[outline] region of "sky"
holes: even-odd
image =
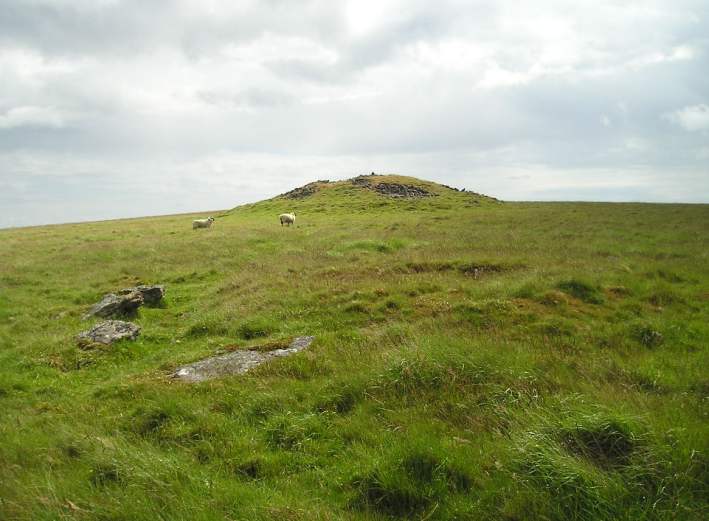
[[[0,227],[17,226],[223,209],[273,196],[316,179],[343,179],[374,171],[420,177],[510,200],[581,200],[709,203],[709,3],[705,0],[580,1],[376,0],[0,0]]]

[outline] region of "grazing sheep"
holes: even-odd
[[[211,227],[212,223],[214,222],[214,218],[210,216],[206,219],[198,219],[193,221],[192,225],[193,229],[202,228],[207,228]]]
[[[282,226],[284,225],[284,223],[289,225],[294,224],[296,215],[295,213],[285,213],[279,215],[279,219]]]

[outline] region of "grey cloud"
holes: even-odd
[[[252,88],[233,93],[214,91],[207,91],[199,92],[198,96],[208,104],[237,108],[269,108],[282,107],[294,104],[296,101],[293,96],[284,91]]]
[[[47,0],[28,3],[23,0],[5,0],[0,11],[0,43],[7,45],[22,45],[39,49],[47,55],[61,54],[80,55],[128,55],[151,50],[164,45],[178,47],[189,56],[198,57],[226,43],[247,41],[267,32],[295,34],[306,33],[324,38],[332,37],[337,34],[341,24],[340,13],[333,3],[321,0],[301,1],[295,9],[289,2],[227,2],[221,7],[228,7],[226,14],[218,11],[212,12],[205,8],[200,9],[188,2],[157,0],[121,0],[114,2],[79,2],[59,3]]]

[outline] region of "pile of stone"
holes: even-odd
[[[172,378],[188,382],[199,382],[225,376],[242,374],[266,362],[275,358],[290,356],[309,347],[315,337],[311,336],[296,337],[287,347],[270,351],[244,350],[239,350],[226,354],[208,358],[180,367],[172,374]]]
[[[125,317],[133,315],[141,305],[158,306],[161,302],[165,294],[165,288],[161,285],[139,285],[139,286],[123,289],[115,293],[106,294],[99,302],[92,306],[82,319],[86,320],[95,317],[110,318]],[[106,320],[83,332],[79,333],[77,340],[80,346],[86,346],[93,343],[108,344],[124,339],[134,340],[139,334],[141,329],[138,325],[120,320]]]
[[[413,198],[422,197],[430,197],[438,195],[417,186],[393,183],[379,183],[373,186],[373,189],[379,193],[386,196],[398,198],[415,197]]]
[[[372,185],[371,179],[374,173],[368,176],[364,175],[358,176],[350,180],[352,184],[359,187],[373,190],[382,195],[395,198],[410,198],[433,197],[439,195],[428,191],[421,187],[412,185],[393,183],[380,182]]]
[[[322,181],[315,182],[309,183],[301,187],[296,188],[282,195],[282,197],[290,199],[300,199],[308,197],[312,195],[317,192],[319,188],[318,184],[324,182]]]

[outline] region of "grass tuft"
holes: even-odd
[[[102,463],[94,466],[91,471],[89,479],[94,486],[105,486],[114,483],[121,483],[123,480],[118,468],[115,463]]]
[[[246,340],[250,340],[262,337],[267,337],[278,330],[278,325],[274,320],[263,317],[250,319],[244,322],[238,327],[237,331],[240,337]]]
[[[388,454],[385,460],[363,475],[355,477],[350,483],[355,493],[351,506],[360,509],[371,510],[387,515],[404,518],[417,515],[436,504],[444,503],[452,495],[467,492],[472,486],[472,479],[466,472],[441,455],[441,450],[420,447],[415,444],[411,446],[405,446]]]
[[[559,289],[584,302],[592,304],[602,304],[604,300],[598,288],[584,281],[577,279],[572,279],[562,282],[557,285]]]
[[[287,413],[272,417],[265,426],[264,432],[268,445],[274,448],[289,450],[301,450],[310,442],[315,441],[324,436],[327,429],[325,414],[313,413],[309,413],[298,415]]]
[[[639,440],[632,430],[628,423],[616,418],[594,417],[587,417],[579,424],[569,427],[560,429],[559,436],[564,447],[572,453],[583,457],[603,468],[611,468],[628,464],[632,455],[638,444]]]
[[[631,326],[631,336],[639,343],[648,348],[654,348],[660,346],[664,341],[664,336],[658,331],[651,326],[646,324],[636,324]]]

